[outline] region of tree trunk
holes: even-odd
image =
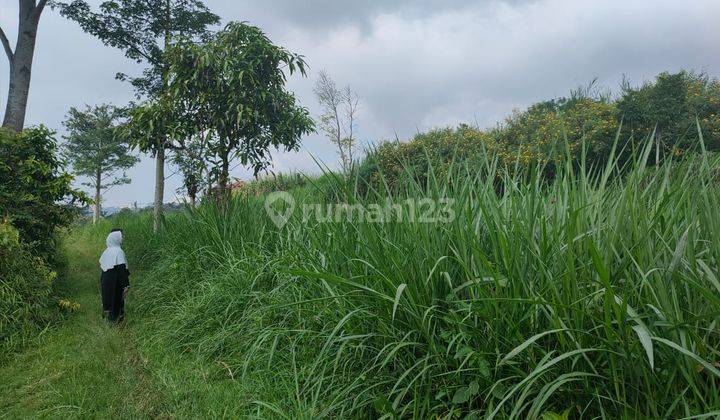
[[[96,175],[95,190],[95,201],[93,217],[93,224],[97,223],[101,215],[101,175],[102,175],[100,171],[97,171]]]
[[[190,205],[193,208],[197,207],[196,206],[196,199],[198,191],[197,182],[195,177],[193,177],[186,187],[188,194]]]
[[[191,174],[189,175],[185,175],[184,182],[185,187],[187,194],[187,201],[190,206],[194,208],[196,204],[196,199],[198,192],[198,179],[195,175]]]
[[[227,195],[229,175],[229,159],[227,155],[224,155],[222,158],[221,172],[218,181],[218,187],[223,198]]]
[[[156,170],[154,208],[153,229],[154,233],[158,233],[160,228],[161,219],[163,210],[164,188],[165,147],[167,138],[164,137],[160,139],[156,153]],[[171,17],[170,4],[170,0],[166,0],[165,7],[164,51],[167,51],[170,45],[170,23]],[[168,70],[166,65],[163,71],[163,85],[166,92],[169,86],[168,79]]]
[[[156,175],[155,183],[156,185],[154,203],[154,222],[153,227],[155,234],[159,231],[162,214],[162,210],[164,194],[164,173],[165,157],[164,140],[156,152]]]
[[[210,170],[208,170],[207,173],[206,178],[206,182],[205,195],[206,199],[211,199],[213,189],[212,186],[212,175]]]
[[[36,7],[34,0],[19,0],[18,36],[14,53],[10,47],[9,42],[4,32],[0,28],[0,38],[9,61],[9,84],[7,102],[3,123],[3,127],[16,131],[21,131],[24,127],[35,45],[39,19],[47,0],[40,0]]]
[[[226,204],[228,204],[230,195],[228,187],[229,179],[229,166],[230,160],[228,154],[229,152],[223,151],[221,152],[222,156],[221,159],[220,172],[217,181],[217,190],[214,198],[218,204],[225,208]]]

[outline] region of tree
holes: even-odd
[[[24,126],[31,75],[37,31],[40,17],[48,0],[19,0],[18,34],[14,52],[11,47],[10,42],[5,33],[0,26],[0,39],[9,62],[9,83],[7,103],[3,121],[3,127],[16,131],[21,131]]]
[[[208,141],[207,152],[216,165],[214,172],[221,194],[226,195],[231,161],[236,158],[244,165],[251,166],[256,174],[270,165],[270,148],[298,149],[301,136],[313,130],[313,123],[306,109],[297,105],[294,95],[285,89],[286,78],[285,69],[292,75],[296,70],[305,76],[305,64],[302,57],[273,44],[260,29],[243,23],[232,22],[204,43],[198,44],[187,40],[180,42],[170,50],[168,56],[171,99],[176,114],[182,114],[186,123],[198,133],[206,133]]]
[[[205,153],[207,144],[201,136],[196,136],[185,143],[185,148],[175,150],[173,156],[173,161],[183,175],[183,184],[180,190],[184,190],[187,195],[190,206],[195,207],[198,195],[205,185],[206,174],[208,169]]]
[[[188,193],[188,197],[193,205],[201,188],[210,185],[208,162],[208,137],[212,135],[207,128],[209,124],[202,116],[208,115],[197,108],[197,101],[193,101],[186,98],[173,98],[167,93],[163,95],[134,108],[130,111],[130,118],[125,128],[125,134],[134,146],[142,148],[153,144],[151,140],[165,134],[175,140],[167,145],[173,152],[173,163],[178,166],[183,175],[184,180],[182,188]]]
[[[354,133],[355,125],[355,118],[359,103],[359,99],[356,93],[348,86],[342,89],[337,88],[336,84],[326,72],[321,71],[315,85],[314,92],[322,109],[322,113],[320,117],[320,129],[337,148],[341,161],[343,172],[347,174],[351,169],[354,158],[354,151],[356,147],[356,141]]]
[[[141,76],[133,77],[119,73],[116,77],[121,80],[127,80],[134,86],[139,97],[157,98],[163,95],[167,87],[167,73],[168,67],[164,59],[164,52],[170,47],[172,39],[179,36],[194,39],[199,39],[207,36],[207,27],[219,23],[219,17],[209,11],[201,0],[110,0],[102,2],[98,12],[94,12],[85,0],[75,0],[69,3],[59,3],[60,14],[79,23],[83,30],[97,37],[105,44],[123,50],[128,58],[149,65]],[[169,133],[153,130],[155,137],[143,137],[143,141],[137,143],[141,151],[151,153],[156,159],[154,218],[154,230],[158,231],[161,216],[164,194],[164,181],[165,149],[177,147]]]
[[[126,175],[124,171],[134,166],[138,162],[138,158],[131,154],[129,146],[119,133],[118,123],[123,114],[122,111],[110,105],[101,105],[93,107],[87,106],[84,112],[72,107],[64,124],[69,133],[65,138],[67,142],[64,148],[64,155],[72,165],[76,174],[88,177],[91,181],[83,184],[94,189],[94,213],[93,222],[97,221],[101,214],[103,191],[113,186],[130,183],[130,179]]]

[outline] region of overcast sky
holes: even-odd
[[[206,4],[226,22],[234,20],[246,21],[263,29],[273,41],[305,56],[311,69],[306,79],[292,78],[288,86],[315,117],[319,109],[311,91],[318,71],[325,69],[340,85],[349,84],[360,95],[361,107],[358,118],[359,138],[370,143],[398,136],[405,140],[418,131],[466,122],[489,127],[516,109],[537,101],[567,94],[569,90],[597,78],[601,85],[616,90],[623,76],[638,84],[663,71],[696,70],[720,77],[720,0],[548,0],[524,1],[408,0],[206,0]],[[124,105],[134,97],[130,85],[113,79],[116,72],[137,73],[142,69],[118,51],[105,46],[48,8],[40,21],[26,124],[45,124],[63,134],[62,123],[69,107],[106,103]],[[299,153],[274,153],[274,171],[317,171],[311,154],[334,166],[337,160],[333,147],[319,135],[308,135]],[[153,161],[145,156],[139,165],[129,172],[133,183],[107,191],[105,204],[113,206],[151,202],[153,194]],[[17,0],[0,0],[0,24],[14,42],[17,24]],[[0,112],[4,112],[7,95],[8,65],[3,55],[0,65]],[[168,180],[166,198],[173,199],[181,178],[177,174]],[[250,173],[238,167],[233,175],[246,180]]]

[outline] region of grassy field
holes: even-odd
[[[458,167],[424,185],[408,184],[400,190],[358,194],[356,184],[329,175],[290,191],[297,207],[281,229],[268,218],[263,197],[237,197],[224,208],[208,205],[168,216],[160,235],[152,235],[149,215],[128,215],[75,232],[68,242],[80,311],[63,327],[42,336],[36,349],[21,356],[3,370],[1,409],[11,417],[32,412],[63,415],[194,416],[277,418],[709,418],[720,416],[720,284],[717,267],[720,260],[720,163],[714,155],[702,154],[650,168],[639,162],[621,169],[615,161],[593,172],[581,166],[561,168],[553,182],[538,177],[542,167],[505,175],[490,157],[481,168]],[[134,287],[128,310],[130,322],[122,329],[110,328],[97,318],[95,258],[112,223],[124,228]],[[426,198],[448,202],[454,217],[418,222],[424,208],[401,205],[402,220],[326,220],[323,214],[298,210],[298,205],[316,203],[382,204],[389,198],[401,204]]]

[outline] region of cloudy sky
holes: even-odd
[[[517,108],[522,108],[536,101],[567,94],[569,90],[597,78],[601,85],[616,90],[624,74],[633,84],[652,79],[658,72],[690,69],[720,76],[720,0],[547,0],[525,1],[434,0],[206,0],[206,4],[226,22],[234,20],[246,21],[263,29],[273,41],[305,56],[311,68],[307,79],[293,78],[288,85],[315,117],[319,109],[311,91],[318,71],[325,70],[341,85],[349,84],[361,97],[358,129],[361,140],[368,143],[396,137],[407,139],[418,131],[465,122],[489,127]],[[41,19],[32,78],[27,124],[43,123],[63,134],[62,123],[69,107],[103,103],[124,104],[134,97],[130,86],[113,78],[116,72],[137,73],[142,69],[125,58],[121,52],[107,47],[49,9]],[[317,171],[311,154],[332,165],[338,160],[331,145],[319,135],[306,136],[300,153],[275,153],[274,171]],[[126,205],[134,201],[150,203],[153,192],[153,161],[146,157],[130,173],[132,184],[107,191],[106,205]],[[14,41],[17,23],[17,0],[0,0],[0,24]],[[0,111],[4,113],[7,91],[7,62],[0,58]],[[166,194],[171,200],[181,180],[177,174],[169,179]],[[249,172],[237,167],[233,176],[248,179]]]

